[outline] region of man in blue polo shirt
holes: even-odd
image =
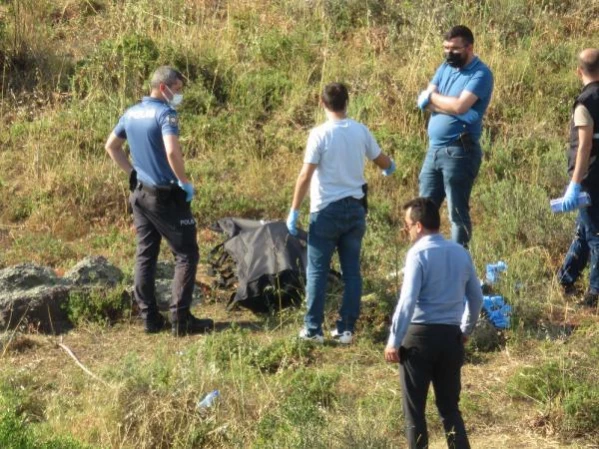
[[[474,39],[471,30],[460,24],[452,28],[445,34],[443,45],[445,61],[437,70],[427,89],[420,94],[417,101],[418,107],[422,110],[426,109],[432,112],[428,126],[429,146],[419,177],[420,196],[431,198],[439,207],[447,196],[452,239],[466,247],[470,241],[472,229],[469,210],[469,200],[474,181],[478,173],[482,159],[482,152],[479,142],[482,131],[482,119],[491,99],[493,88],[493,76],[490,70],[473,52]]]
[[[155,274],[161,239],[165,238],[175,256],[176,262],[170,309],[173,335],[180,336],[204,331],[213,327],[212,320],[195,318],[189,310],[191,304],[199,253],[196,237],[196,224],[191,212],[190,204],[195,191],[185,173],[184,162],[178,138],[179,133],[177,112],[174,108],[182,102],[183,77],[179,71],[165,65],[156,70],[151,80],[151,94],[125,112],[109,137],[105,149],[118,166],[129,174],[131,194],[130,198],[137,234],[137,245],[134,287],[134,294],[144,321],[144,328],[147,333],[158,333],[164,326],[164,319],[158,310],[155,295]],[[128,140],[132,163],[123,150],[123,143]]]

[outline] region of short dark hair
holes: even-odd
[[[418,197],[406,202],[403,206],[403,210],[406,210],[410,209],[410,219],[415,223],[420,222],[425,229],[433,231],[439,230],[440,226],[440,221],[439,206],[431,199],[427,197]]]
[[[345,85],[341,83],[335,82],[336,83],[331,83],[325,86],[321,95],[321,99],[326,108],[334,112],[339,112],[344,111],[346,107],[349,100],[348,90]]]
[[[453,27],[445,33],[443,37],[446,42],[454,38],[460,37],[468,44],[474,44],[474,37],[472,31],[467,27],[463,25],[458,25]]]
[[[150,82],[151,88],[155,89],[159,87],[160,83],[164,83],[169,87],[173,86],[177,80],[184,82],[183,75],[179,71],[172,67],[168,66],[160,66],[154,73],[152,77]]]
[[[578,61],[580,69],[586,74],[593,76],[599,75],[599,49],[587,49],[579,56]]]

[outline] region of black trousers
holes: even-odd
[[[464,346],[462,340],[462,333],[459,326],[447,325],[419,325],[411,324],[400,349],[401,364],[400,369],[400,379],[402,391],[402,402],[406,428],[406,434],[410,449],[428,449],[428,435],[425,414],[426,401],[430,384],[432,383],[435,394],[436,405],[444,427],[449,449],[470,449],[463,420],[458,406],[461,387],[461,370],[464,360]]]
[[[190,203],[185,201],[185,193],[176,186],[171,190],[153,191],[140,186],[131,193],[130,198],[137,235],[137,246],[134,283],[134,294],[143,318],[157,314],[158,310],[155,295],[155,280],[156,268],[162,237],[166,240],[175,258],[176,263],[170,307],[171,318],[173,322],[185,319],[189,313],[189,308],[191,304],[199,256],[199,250],[196,238],[196,224],[191,212]]]

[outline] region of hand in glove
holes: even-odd
[[[193,198],[195,191],[192,184],[190,183],[184,183],[178,180],[178,184],[181,189],[185,191],[186,195],[186,200],[187,202],[191,202]]]
[[[565,212],[571,211],[577,208],[578,204],[578,197],[581,191],[581,184],[571,181],[569,185],[563,198],[562,207],[562,211]]]
[[[384,176],[389,176],[393,174],[396,170],[396,165],[393,159],[391,159],[391,165],[386,169],[382,170],[383,177]]]
[[[417,105],[419,109],[424,110],[430,102],[430,98],[432,94],[432,92],[428,90],[423,90],[419,95],[417,99]]]
[[[295,236],[298,234],[297,229],[297,223],[299,216],[299,210],[291,209],[288,216],[286,223],[288,230],[291,235]]]

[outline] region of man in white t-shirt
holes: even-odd
[[[570,125],[570,142],[568,150],[568,172],[571,178],[563,200],[562,211],[572,211],[578,207],[578,196],[583,191],[588,193],[591,199],[591,205],[580,209],[578,213],[576,232],[563,264],[558,273],[559,280],[566,293],[577,290],[574,285],[590,258],[589,288],[584,296],[583,304],[590,307],[596,307],[599,299],[599,137],[599,49],[589,48],[582,51],[579,55],[577,73],[584,87],[574,102],[572,118]]]
[[[321,104],[327,116],[326,122],[310,131],[303,165],[296,182],[291,208],[287,221],[287,227],[292,235],[297,234],[296,226],[302,201],[310,187],[310,217],[308,237],[308,259],[306,292],[307,308],[304,327],[300,332],[299,338],[319,342],[324,342],[322,325],[323,321],[327,278],[333,253],[338,250],[344,286],[343,298],[336,327],[330,335],[342,344],[352,343],[355,324],[359,316],[362,287],[360,268],[361,245],[366,226],[365,215],[364,171],[366,157],[382,169],[385,176],[391,175],[395,170],[395,162],[383,153],[367,127],[347,117],[348,90],[342,83],[331,83],[325,87],[321,96]]]

